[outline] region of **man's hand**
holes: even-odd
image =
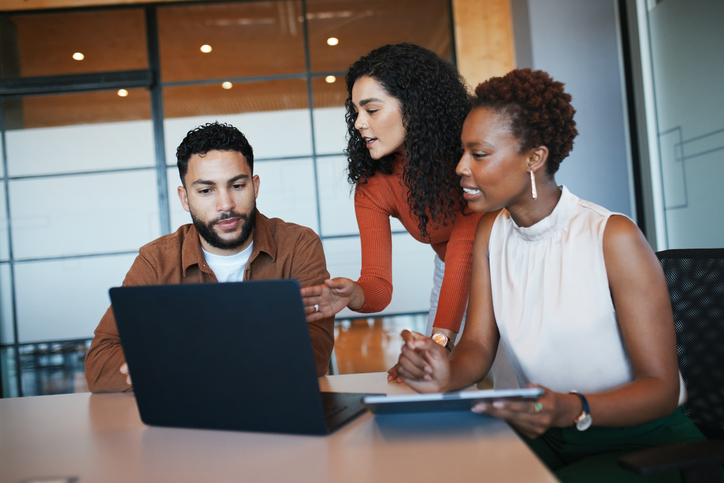
[[[120,368],[120,372],[125,375],[126,375],[126,380],[127,384],[132,385],[131,378],[128,367],[128,363],[124,363]]]
[[[301,292],[308,322],[330,317],[336,314],[346,307],[348,307],[354,310],[361,308],[364,304],[364,295],[360,286],[355,282],[346,278],[339,277],[325,280],[324,284],[302,288]]]

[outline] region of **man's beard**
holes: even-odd
[[[193,212],[190,212],[194,226],[202,238],[213,247],[225,250],[234,249],[244,245],[253,231],[256,217],[256,205],[255,201],[248,215],[232,211],[223,214],[216,219],[210,222],[205,222],[197,218]],[[238,218],[242,220],[242,229],[240,234],[235,238],[227,240],[220,237],[213,229],[214,224],[218,222],[230,218]]]

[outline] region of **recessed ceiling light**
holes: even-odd
[[[83,54],[79,52],[75,52],[72,56],[73,59],[77,61],[80,61],[84,59],[84,54]]]
[[[200,47],[201,52],[205,53],[209,53],[212,51],[212,47],[210,46],[211,45],[205,44]]]
[[[335,82],[336,81],[336,77],[332,75],[328,75],[330,76],[326,76],[325,81],[330,84]]]
[[[222,88],[227,90],[232,88],[233,84],[230,82],[227,81],[222,83]]]
[[[339,40],[338,39],[334,37],[331,37],[327,39],[327,44],[331,46],[336,46],[339,42]]]
[[[128,92],[126,89],[120,89],[119,91],[118,89],[117,95],[120,97],[127,97],[129,93]]]

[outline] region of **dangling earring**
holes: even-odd
[[[534,200],[537,199],[537,191],[536,187],[534,171],[532,169],[530,172],[531,183],[532,193],[532,197]]]

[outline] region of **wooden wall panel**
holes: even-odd
[[[2,0],[0,7],[0,11],[34,10],[39,9],[49,9],[73,7],[102,6],[133,4],[153,3],[176,1],[185,1],[183,0]]]
[[[453,0],[453,11],[457,62],[459,70],[472,88],[490,77],[503,75],[516,67],[515,60],[514,41],[510,0]]]

